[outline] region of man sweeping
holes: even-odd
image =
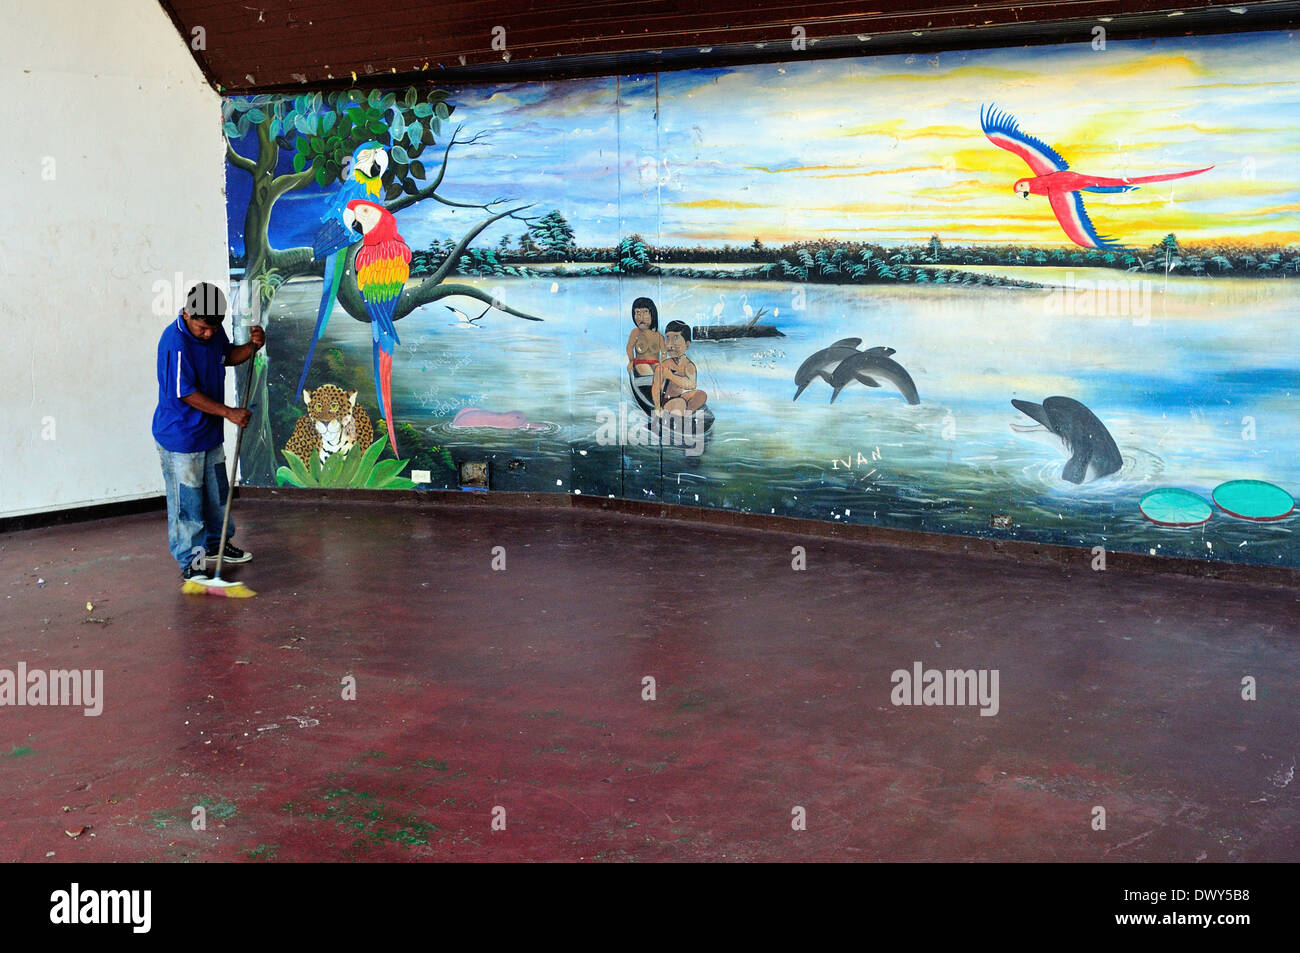
[[[190,288],[184,308],[162,334],[157,349],[158,403],[151,430],[157,444],[166,487],[169,547],[185,581],[207,581],[206,562],[217,560],[228,488],[223,445],[223,418],[243,429],[251,418],[250,410],[224,405],[225,369],[247,361],[266,343],[263,328],[251,326],[249,344],[233,346],[222,327],[227,301],[221,289],[205,281]],[[228,541],[235,528],[230,525],[223,557],[225,563],[246,563],[252,556]]]

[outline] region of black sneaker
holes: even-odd
[[[199,581],[208,581],[210,577],[203,571],[196,569],[192,566],[187,566],[181,573],[183,580],[188,581],[192,580]]]
[[[240,564],[248,562],[252,559],[252,554],[237,547],[232,542],[227,542],[225,545],[223,564]],[[207,562],[210,564],[217,562],[217,555],[207,555]]]

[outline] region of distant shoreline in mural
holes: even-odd
[[[937,235],[924,244],[885,245],[825,240],[768,247],[757,238],[752,246],[715,248],[648,245],[640,236],[631,236],[613,248],[576,248],[562,256],[486,247],[466,248],[450,268],[451,273],[480,277],[571,278],[614,275],[654,275],[719,279],[800,281],[857,284],[933,281],[940,276],[944,283],[1037,287],[1035,282],[1019,281],[988,273],[932,272],[926,266],[991,265],[1058,268],[1067,265],[1143,275],[1274,279],[1300,277],[1300,233],[1292,244],[1201,241],[1183,244],[1173,234],[1145,249],[1123,248],[1086,249],[1064,245],[1048,247],[982,244],[944,244]],[[412,254],[411,277],[430,276],[444,264],[456,245],[448,240]],[[236,275],[246,265],[243,256],[231,256],[230,265]],[[749,267],[721,269],[709,268],[709,264],[744,265]],[[671,267],[698,262],[702,267]]]

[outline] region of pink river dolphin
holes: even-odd
[[[541,430],[546,429],[545,425],[535,423],[528,421],[524,412],[517,410],[501,413],[494,412],[474,407],[467,407],[460,410],[455,416],[451,425],[454,428],[476,428],[483,427],[503,429],[520,429]]]

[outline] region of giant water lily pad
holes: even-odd
[[[1144,494],[1139,501],[1139,508],[1145,518],[1158,525],[1170,527],[1187,527],[1207,523],[1213,513],[1213,506],[1201,496],[1181,488],[1160,488]]]
[[[1222,484],[1213,491],[1214,502],[1225,512],[1235,517],[1255,521],[1271,521],[1283,519],[1293,512],[1295,504],[1289,493],[1273,484],[1256,480],[1236,480]]]

